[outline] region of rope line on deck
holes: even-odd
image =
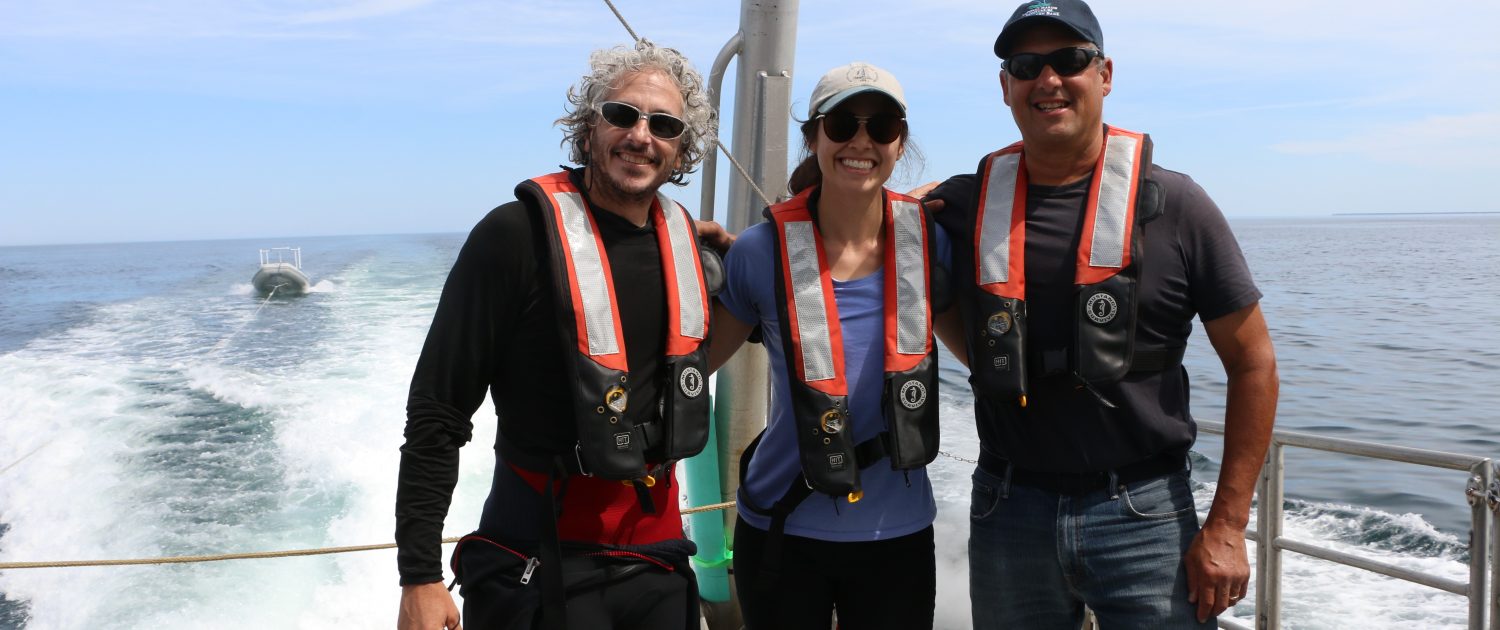
[[[297,557],[389,549],[396,548],[395,543],[378,544],[272,551],[127,559],[35,561],[31,562],[0,562],[0,571],[16,569],[96,567],[113,566],[175,564],[201,563],[234,560]],[[680,514],[685,515],[730,509],[736,505],[735,500],[681,509]],[[458,542],[459,537],[448,537],[441,540],[444,545]],[[941,451],[943,455],[966,461],[972,461]]]
[[[396,548],[395,542],[379,544],[240,553],[104,560],[77,560],[22,562],[0,562],[0,570],[21,569],[91,567],[198,563],[237,560],[313,556]],[[712,511],[723,510],[736,506],[734,501],[725,502],[682,509],[680,513],[684,515]],[[443,545],[457,542],[460,537],[442,538]]]

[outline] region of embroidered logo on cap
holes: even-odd
[[[874,68],[868,65],[860,63],[856,63],[851,65],[846,77],[850,82],[866,84],[873,83],[879,80],[879,74]]]
[[[1044,0],[1030,5],[1022,17],[1042,16],[1059,17],[1059,8]]]

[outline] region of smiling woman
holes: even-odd
[[[770,221],[747,228],[726,257],[727,285],[716,311],[711,365],[722,364],[744,341],[753,327],[760,326],[770,358],[774,396],[766,429],[743,454],[733,562],[739,599],[748,629],[828,627],[834,613],[848,627],[909,630],[933,627],[936,586],[933,521],[937,510],[925,467],[936,456],[938,383],[932,314],[943,309],[930,301],[934,269],[947,264],[947,242],[914,199],[883,188],[906,148],[906,93],[890,72],[867,63],[852,63],[832,69],[815,86],[803,131],[808,155],[788,183],[795,197],[766,209]]]

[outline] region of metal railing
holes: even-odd
[[[1329,437],[1278,429],[1273,436],[1257,487],[1255,528],[1246,531],[1246,538],[1257,542],[1255,617],[1257,630],[1278,630],[1281,626],[1281,552],[1290,551],[1464,596],[1468,601],[1468,629],[1477,630],[1495,627],[1486,623],[1486,613],[1491,623],[1500,618],[1500,589],[1491,590],[1491,584],[1500,584],[1500,562],[1491,562],[1500,534],[1500,467],[1489,458]],[[1464,493],[1471,510],[1468,582],[1463,582],[1319,546],[1283,536],[1285,448],[1294,447],[1466,472],[1470,475]],[[1209,434],[1224,435],[1224,423],[1198,420],[1199,429]],[[1219,627],[1249,630],[1242,622],[1226,615],[1220,617]]]
[[[260,259],[260,265],[264,266],[268,264],[277,263],[283,264],[289,262],[300,271],[301,267],[301,256],[300,247],[274,247],[276,248],[259,249]],[[288,256],[292,257],[290,261],[284,259]]]

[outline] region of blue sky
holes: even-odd
[[[566,159],[553,121],[562,111],[564,91],[584,72],[588,51],[629,41],[603,0],[0,0],[0,245],[465,231],[490,208],[509,199],[518,180],[553,170]],[[1336,212],[1497,211],[1489,159],[1500,145],[1500,2],[1437,3],[1343,0],[1297,3],[1100,0],[1094,3],[1115,68],[1115,91],[1105,101],[1106,122],[1153,134],[1158,164],[1191,174],[1231,217],[1314,216]],[[981,155],[1019,138],[1001,98],[990,44],[1014,5],[1009,2],[802,0],[792,110],[801,113],[815,80],[828,68],[859,59],[890,69],[907,88],[913,136],[927,156],[924,170],[901,187],[972,169]],[[739,3],[727,0],[615,0],[639,34],[686,52],[704,72],[738,25]],[[696,210],[696,183],[672,194]]]

